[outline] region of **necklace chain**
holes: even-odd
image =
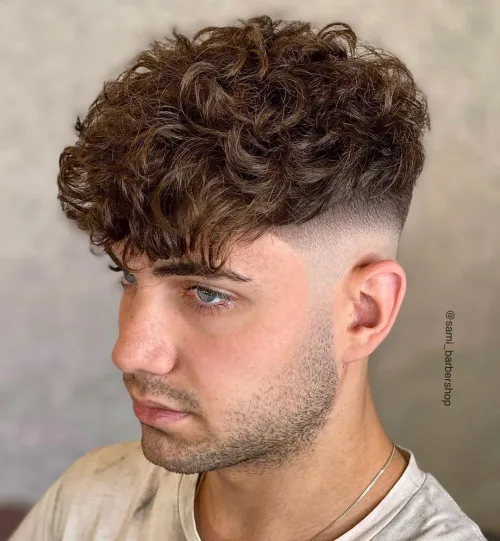
[[[376,482],[385,471],[389,465],[393,457],[395,450],[396,446],[397,445],[393,444],[392,452],[389,458],[379,472],[361,494],[355,501],[348,509],[314,536],[310,541],[314,541],[323,533],[331,527],[338,521],[345,517],[366,495],[371,489]]]
[[[394,455],[396,446],[397,445],[393,444],[392,452],[385,464],[357,499],[339,516],[330,523],[312,538],[311,537],[310,541],[314,541],[323,533],[331,527],[338,521],[346,517],[351,510],[362,500],[371,489],[379,478],[385,471],[389,465]],[[206,472],[203,472],[198,482],[195,493],[195,499],[198,492],[201,485]]]

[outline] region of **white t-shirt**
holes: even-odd
[[[76,461],[56,480],[32,509],[9,541],[200,541],[195,525],[193,504],[195,487],[199,474],[183,475],[170,472],[149,462],[143,455],[140,440],[108,446],[92,451]],[[459,507],[433,476],[420,470],[412,452],[403,447],[397,446],[410,455],[409,463],[403,474],[386,496],[372,512],[336,541],[486,541],[479,528]]]

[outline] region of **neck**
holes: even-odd
[[[195,499],[195,517],[197,529],[202,541],[227,540],[255,541],[265,539],[276,541],[310,541],[324,528],[348,509],[363,492],[391,456],[393,445],[383,428],[375,409],[368,383],[355,395],[347,382],[338,397],[329,425],[317,440],[314,447],[285,465],[266,471],[261,469],[251,472],[248,465],[210,472],[205,475]],[[387,494],[401,476],[407,465],[407,458],[396,448],[390,464],[371,489],[349,513],[314,541],[331,541],[349,530],[369,514]]]

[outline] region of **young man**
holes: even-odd
[[[484,539],[477,525],[466,516],[432,475],[422,472],[410,450],[393,443],[382,426],[373,403],[366,371],[369,356],[390,332],[406,292],[406,275],[396,260],[398,241],[407,216],[415,183],[424,165],[423,135],[430,126],[426,101],[405,65],[394,56],[359,42],[349,25],[333,24],[318,32],[307,23],[275,21],[263,15],[233,26],[206,28],[190,40],[174,31],[175,40],[154,43],[118,80],[107,83],[83,122],[77,121],[78,143],[63,150],[60,161],[59,197],[66,215],[115,261],[124,289],[119,316],[119,335],[112,357],[123,378],[142,428],[142,442],[121,443],[90,452],[70,467],[48,490],[12,537],[13,541],[167,540],[174,541],[320,541],[343,540],[468,541]]]

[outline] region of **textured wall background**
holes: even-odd
[[[107,262],[88,253],[88,241],[65,222],[55,197],[59,152],[75,138],[72,129],[77,114],[83,115],[104,81],[117,75],[129,59],[153,39],[169,33],[174,24],[189,35],[202,26],[235,22],[236,18],[264,14],[289,19],[308,19],[317,27],[338,20],[351,23],[362,38],[401,54],[429,96],[434,128],[427,139],[428,163],[418,187],[401,246],[400,261],[408,273],[408,293],[393,332],[371,360],[372,381],[380,414],[393,440],[414,450],[421,467],[432,472],[471,517],[484,529],[498,526],[500,479],[499,381],[500,253],[498,246],[500,199],[499,174],[500,112],[498,54],[500,47],[500,3],[496,1],[432,0],[411,1],[321,0],[304,2],[205,0],[114,0],[85,2],[4,0],[0,4],[0,232],[0,499],[34,501],[71,462],[92,448],[140,436],[119,372],[111,364],[110,353],[115,339],[119,289],[106,267]],[[455,310],[453,390],[451,407],[443,406],[445,311]]]

